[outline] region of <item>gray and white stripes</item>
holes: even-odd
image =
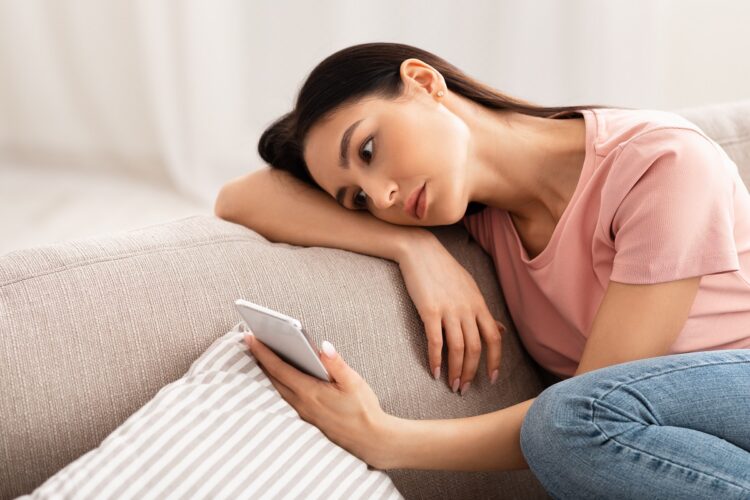
[[[81,499],[122,498],[366,498],[403,499],[385,472],[368,468],[367,464],[332,442],[317,428],[301,419],[296,412],[278,393],[247,350],[242,338],[246,329],[241,321],[226,334],[214,342],[180,379],[163,387],[154,398],[133,414],[95,448],[66,466],[31,493],[18,498],[70,498]]]

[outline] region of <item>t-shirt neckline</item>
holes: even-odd
[[[506,210],[502,210],[508,229],[512,233],[520,260],[530,268],[537,269],[549,263],[555,251],[562,229],[572,209],[584,188],[589,177],[589,172],[594,161],[594,143],[597,128],[596,117],[593,110],[581,109],[579,112],[583,115],[585,127],[586,145],[585,157],[576,187],[558,222],[555,227],[548,243],[538,255],[530,259],[511,218],[510,213]]]

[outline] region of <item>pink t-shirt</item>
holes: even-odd
[[[716,143],[691,122],[677,114],[664,111],[609,108],[583,111],[586,129],[586,154],[579,182],[545,249],[530,260],[507,210],[489,207],[462,220],[475,241],[492,257],[512,320],[527,351],[542,367],[563,378],[571,377],[577,369],[592,323],[610,280],[623,283],[646,284],[676,280],[701,275],[700,287],[683,329],[667,354],[750,347],[750,193],[740,177],[737,166]]]

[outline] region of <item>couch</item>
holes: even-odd
[[[204,213],[145,227],[22,249],[0,256],[0,485],[0,499],[29,493],[60,469],[93,448],[163,387],[180,378],[205,349],[240,320],[232,302],[241,297],[299,318],[317,345],[325,339],[332,341],[345,360],[369,382],[386,412],[409,419],[455,418],[490,412],[534,397],[557,379],[539,366],[524,350],[509,314],[495,276],[492,260],[470,237],[461,224],[429,228],[475,278],[494,317],[509,328],[503,337],[501,369],[497,385],[490,385],[486,377],[484,351],[475,381],[464,397],[450,391],[444,380],[436,381],[429,374],[423,326],[395,262],[333,248],[303,247],[271,242],[249,229]],[[405,498],[547,498],[530,470],[488,472],[389,470],[388,474]],[[750,100],[678,110],[720,144],[738,166],[745,183],[750,179],[750,104]]]

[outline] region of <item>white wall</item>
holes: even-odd
[[[277,116],[289,110],[305,75],[323,58],[342,47],[362,42],[391,41],[412,44],[437,53],[472,75],[508,93],[545,105],[601,104],[670,109],[750,98],[750,34],[750,2],[741,0],[654,0],[422,1],[380,0],[376,2],[332,1],[204,1],[0,0],[0,167],[44,164],[83,170],[124,170],[156,180],[167,180],[183,192],[208,201],[225,180],[262,165],[255,148],[261,131]]]

